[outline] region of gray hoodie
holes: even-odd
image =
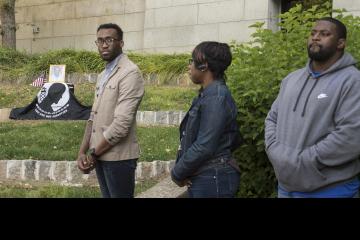
[[[290,192],[294,191],[309,192],[347,181],[355,177],[360,171],[360,73],[355,66],[356,62],[350,54],[345,53],[335,64],[316,78],[311,77],[310,61],[306,67],[289,74],[282,82],[279,94],[265,120],[265,142],[267,155],[273,166],[280,186]]]

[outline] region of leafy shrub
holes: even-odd
[[[306,43],[315,19],[330,15],[330,5],[315,6],[303,11],[301,5],[297,5],[288,12],[280,15],[282,20],[279,25],[282,30],[275,32],[263,28],[263,22],[252,25],[257,30],[253,35],[253,41],[248,44],[231,44],[234,58],[232,66],[228,69],[228,84],[237,103],[240,115],[239,122],[246,142],[236,153],[242,173],[240,196],[247,197],[264,197],[275,196],[276,182],[272,167],[267,158],[264,148],[264,120],[270,108],[278,93],[281,80],[296,69],[303,68],[307,61]],[[355,58],[360,59],[360,28],[360,18],[341,13],[336,17],[345,23],[349,31],[347,49]]]
[[[147,81],[154,82],[161,84],[170,82],[171,80],[175,81],[179,79],[183,78],[188,66],[188,59],[190,58],[190,54],[140,54],[130,53],[129,58],[133,60],[137,64],[144,74]]]
[[[75,72],[80,73],[99,73],[104,69],[105,63],[99,56],[98,52],[84,51],[78,51],[71,49],[66,49],[50,51],[45,53],[32,55],[8,49],[0,48],[0,69],[3,74],[2,78],[5,79],[14,81],[15,79],[19,82],[29,82],[42,72],[46,72],[51,64],[67,64],[67,73],[71,73]],[[189,54],[175,54],[171,55],[167,54],[147,54],[129,53],[129,58],[133,60],[139,67],[142,71],[146,79],[152,79],[156,78],[156,83],[166,83],[173,79],[182,78],[186,70]]]
[[[31,57],[31,56],[27,55],[27,54],[10,49],[0,47],[0,80],[5,79],[10,79],[15,77],[13,69],[17,69],[21,67],[24,63],[30,61]]]

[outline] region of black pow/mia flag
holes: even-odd
[[[91,110],[91,106],[85,106],[80,103],[76,98],[74,94],[70,91],[68,85],[64,83],[46,83],[39,92],[34,100],[28,106],[21,108],[16,108],[12,109],[10,115],[10,119],[25,120],[47,119],[50,120],[88,120],[90,115]]]

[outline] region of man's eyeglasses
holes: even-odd
[[[112,44],[113,44],[114,41],[121,41],[118,39],[113,38],[109,38],[101,39],[103,38],[98,38],[95,42],[95,44],[98,46],[102,46],[105,42],[108,46]]]

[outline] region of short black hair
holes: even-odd
[[[104,29],[114,29],[118,32],[117,33],[119,40],[123,40],[123,32],[121,28],[116,24],[112,23],[105,23],[107,24],[102,24],[98,27],[97,32],[99,32],[99,30]]]
[[[327,21],[332,23],[336,25],[337,34],[339,39],[341,38],[346,39],[347,37],[347,29],[345,25],[340,21],[337,19],[330,17],[324,17],[317,20],[318,21]]]
[[[230,65],[232,61],[232,56],[229,45],[225,43],[223,43],[212,41],[205,41],[196,46],[192,54],[192,57],[194,61],[195,66],[198,66],[202,64],[207,64],[209,69],[213,74],[215,79],[221,79],[225,80],[226,77],[224,72]]]

